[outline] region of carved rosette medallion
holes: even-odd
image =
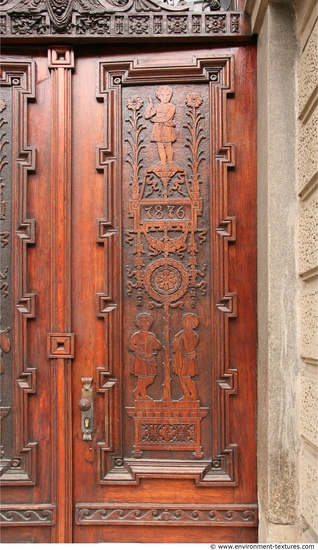
[[[200,323],[199,315],[184,310],[196,308],[197,292],[204,296],[206,290],[206,265],[198,266],[198,247],[204,243],[206,231],[199,223],[203,207],[201,194],[200,165],[204,158],[202,144],[204,138],[202,124],[204,117],[200,111],[203,99],[199,93],[187,93],[183,99],[183,109],[186,121],[182,128],[185,138],[185,151],[189,150],[188,162],[189,170],[176,159],[175,143],[177,139],[176,107],[173,101],[173,89],[166,85],[154,90],[156,99],[149,95],[148,104],[139,96],[128,97],[127,104],[130,115],[128,121],[130,125],[129,150],[127,160],[131,167],[131,196],[129,206],[129,217],[133,219],[133,230],[126,231],[126,241],[133,249],[134,269],[127,265],[127,282],[126,289],[130,297],[137,296],[136,305],[144,310],[136,316],[135,323],[140,330],[132,334],[128,348],[134,354],[132,374],[137,377],[137,385],[133,391],[136,406],[127,408],[128,415],[134,419],[135,427],[134,458],[140,458],[144,451],[192,451],[194,458],[203,458],[200,433],[200,422],[208,413],[208,408],[201,407],[193,377],[198,374],[198,356],[199,334],[194,330]],[[144,167],[145,162],[142,158],[142,150],[148,147],[143,134],[151,131],[152,158],[159,162]],[[148,387],[152,386],[158,375],[163,379],[162,399],[150,397]],[[172,384],[178,382],[183,394],[179,399],[173,398]],[[150,326],[160,323],[161,332],[150,332]],[[156,324],[150,310],[158,310]],[[185,314],[177,313],[182,308]]]
[[[187,270],[180,262],[170,259],[163,259],[156,260],[146,268],[144,276],[144,287],[149,296],[158,302],[164,304],[174,302],[183,297],[188,288],[189,282],[189,278]]]

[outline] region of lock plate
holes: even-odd
[[[81,427],[84,441],[92,441],[92,433],[94,428],[93,421],[94,408],[93,397],[92,378],[83,378],[81,379],[83,386],[81,393],[81,398],[78,404],[78,406],[81,411]]]

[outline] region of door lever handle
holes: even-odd
[[[78,404],[78,406],[81,411],[81,425],[83,436],[83,440],[89,441],[92,440],[92,434],[94,427],[93,417],[94,413],[93,393],[92,382],[92,378],[86,378],[81,378],[83,386],[81,393],[81,398]]]

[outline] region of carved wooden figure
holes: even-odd
[[[147,400],[151,399],[147,394],[147,387],[152,383],[157,372],[155,358],[155,354],[157,350],[161,349],[161,344],[156,338],[154,334],[149,331],[153,321],[151,315],[144,313],[139,313],[136,318],[136,323],[140,330],[132,335],[129,346],[129,349],[134,352],[135,358],[132,373],[133,374],[138,377],[138,383],[133,392],[135,399]]]
[[[173,119],[175,112],[175,106],[170,101],[173,94],[172,89],[168,86],[161,86],[156,92],[156,96],[161,103],[158,105],[154,105],[151,96],[149,96],[149,104],[145,111],[144,115],[146,119],[150,119],[154,124],[154,128],[152,136],[152,140],[157,143],[161,166],[164,167],[168,161],[169,166],[173,166],[173,149],[172,144],[176,139],[174,128],[175,126]]]
[[[182,399],[191,400],[197,400],[197,393],[195,384],[191,378],[192,377],[198,374],[197,363],[197,356],[195,349],[199,341],[199,336],[193,329],[197,327],[199,323],[198,316],[192,313],[186,313],[182,319],[182,324],[183,330],[176,335],[172,343],[172,349],[175,354],[174,367],[174,371],[179,377],[184,394]]]

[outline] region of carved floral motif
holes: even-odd
[[[131,34],[135,34],[139,35],[144,34],[148,34],[149,30],[149,17],[147,16],[132,16],[130,17],[129,18],[129,33]]]
[[[31,35],[35,34],[42,35],[46,33],[47,27],[46,20],[44,16],[40,15],[17,15],[12,17],[11,23],[12,25],[12,34],[27,35],[31,34]]]
[[[89,16],[82,16],[77,18],[77,22],[76,27],[77,34],[84,34],[89,33],[94,35],[98,34],[102,35],[110,33],[110,16],[105,16],[99,15],[93,16],[87,15]]]
[[[168,33],[179,34],[186,34],[187,30],[187,16],[168,16]]]
[[[240,14],[231,14],[231,32],[234,33],[239,33],[239,28],[240,30],[239,24]]]
[[[142,424],[141,422],[140,426],[140,442],[161,442],[170,443],[179,441],[184,442],[195,442],[195,424]]]
[[[0,15],[0,35],[4,35],[5,34],[7,29],[6,22],[6,16],[4,15]]]
[[[162,34],[163,26],[163,20],[162,16],[154,16],[154,34]]]
[[[212,33],[217,34],[226,32],[226,16],[224,15],[215,15],[211,16],[207,15],[206,18],[206,30],[208,33]]]

